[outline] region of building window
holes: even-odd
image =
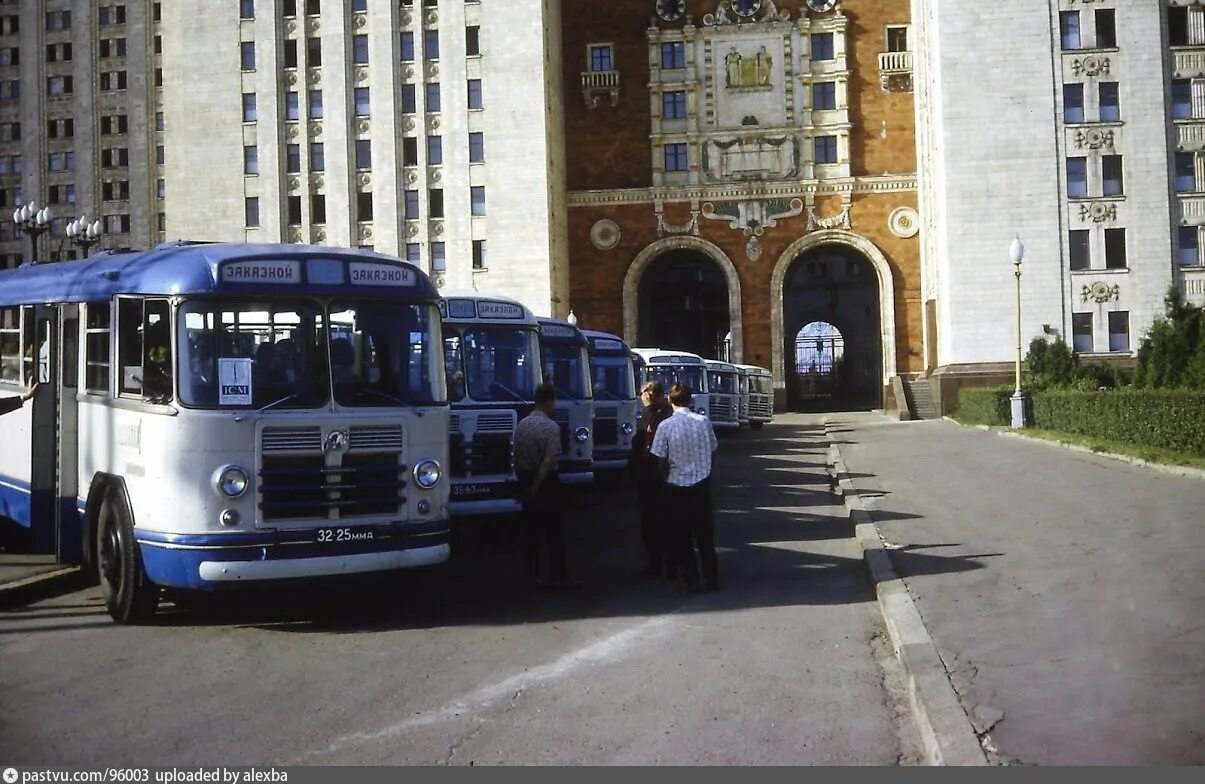
[[[813,84],[812,88],[813,110],[834,110],[836,107],[836,82],[819,82]]]
[[[1064,122],[1069,123],[1081,123],[1085,121],[1084,106],[1084,84],[1063,84]]]
[[[1191,152],[1176,152],[1175,157],[1175,188],[1177,193],[1190,193],[1196,191],[1195,170],[1195,154]]]
[[[834,38],[833,33],[821,33],[810,35],[811,51],[811,60],[825,61],[835,59]]]
[[[259,201],[258,197],[245,197],[245,225],[248,227],[258,227],[260,224],[259,207]]]
[[[248,145],[244,147],[244,175],[254,175],[258,174],[258,150],[256,145]]]
[[[1094,347],[1093,340],[1093,323],[1092,313],[1072,313],[1072,322],[1073,350],[1079,353],[1091,353]]]
[[[1069,242],[1070,270],[1086,270],[1090,268],[1090,231],[1085,229],[1078,229],[1069,231]]]
[[[321,13],[321,4],[320,0],[306,0],[305,5],[305,13],[308,15],[317,15]]]
[[[486,215],[486,195],[484,186],[470,186],[471,206],[471,214],[475,216]]]
[[[123,201],[129,199],[130,189],[128,180],[121,180],[119,181],[106,181],[102,183],[102,200],[107,201]]]
[[[674,143],[664,145],[664,170],[668,172],[688,171],[688,156],[686,143]]]
[[[1125,269],[1127,265],[1125,228],[1120,228],[1104,229],[1105,243],[1105,265],[1107,269]]]
[[[468,109],[473,110],[483,108],[482,83],[481,79],[469,79],[467,82],[467,93]]]
[[[1199,264],[1199,232],[1197,226],[1180,226],[1178,230],[1178,242],[1177,260],[1180,266],[1193,266]]]
[[[664,119],[684,119],[686,116],[686,92],[681,90],[663,92],[663,104],[662,111]]]
[[[480,55],[480,35],[478,26],[467,26],[465,30],[466,32],[466,56],[475,56]]]
[[[244,93],[242,97],[242,114],[243,122],[255,122],[257,119],[257,101],[255,93]]]
[[[353,62],[356,64],[366,64],[369,62],[368,35],[354,35],[352,39],[353,45]]]
[[[1115,82],[1102,82],[1098,85],[1099,97],[1099,118],[1101,122],[1115,122],[1120,121],[1119,94],[1119,84]]]
[[[311,201],[310,219],[312,224],[326,224],[325,200],[325,196],[321,194],[311,194]]]
[[[240,19],[252,19],[255,17],[254,6],[254,0],[240,0]]]
[[[418,243],[406,243],[405,250],[405,259],[410,262],[415,263],[421,262],[421,245]]]
[[[1109,346],[1109,352],[1130,352],[1129,328],[1129,311],[1113,311],[1108,314]]]
[[[1122,162],[1122,155],[1104,155],[1102,159],[1102,183],[1104,196],[1123,196],[1124,188]]]
[[[300,150],[300,144],[288,144],[286,147],[286,174],[299,174],[301,169]]]
[[[438,82],[426,84],[426,112],[439,112],[441,109],[441,101],[440,86]]]
[[[428,214],[430,218],[440,218],[444,217],[444,193],[442,189],[430,189],[428,195],[428,203],[429,205]]]
[[[1067,190],[1069,198],[1080,198],[1088,196],[1087,179],[1087,157],[1068,157],[1066,161],[1067,183]]]
[[[100,127],[102,135],[114,135],[127,133],[128,129],[128,115],[106,115],[101,117]]]
[[[416,113],[416,93],[414,84],[403,84],[401,89],[402,105],[402,113]]]
[[[155,149],[155,161],[156,165],[164,165],[165,161],[165,145],[158,145]]]
[[[300,225],[302,221],[301,208],[301,196],[287,196],[287,223],[292,226]]]
[[[288,39],[284,41],[284,68],[298,68],[298,52],[297,41],[292,39]]]
[[[908,26],[888,26],[886,29],[886,43],[888,52],[904,52],[909,51],[908,40]]]
[[[1186,46],[1190,44],[1189,37],[1188,8],[1183,6],[1168,8],[1168,20],[1169,42],[1170,46]]]
[[[113,39],[103,39],[99,41],[99,54],[100,58],[120,57],[126,56],[126,40],[124,37]]]
[[[50,32],[66,30],[70,29],[72,23],[70,10],[64,10],[62,11],[54,11],[46,13],[46,30]],[[17,17],[13,16],[11,25],[5,25],[4,33],[14,33],[18,32],[17,23]]]
[[[613,70],[613,64],[612,49],[611,45],[591,45],[589,48],[589,62],[590,66],[589,70],[595,72]]]
[[[403,166],[414,166],[418,164],[417,141],[417,137],[403,137],[402,141],[403,161]]]
[[[127,75],[125,71],[117,71],[113,72],[100,73],[100,89],[107,91],[112,91],[123,90],[127,88]],[[57,77],[51,77],[52,79]]]
[[[424,31],[423,43],[424,47],[424,59],[429,60],[436,60],[440,58],[439,47],[439,30],[429,29]]]
[[[417,190],[406,190],[404,193],[404,217],[409,220],[415,220],[420,218],[419,198],[419,194]]]
[[[165,198],[165,178],[157,178],[156,185],[156,198],[161,199]]]
[[[817,136],[815,139],[815,162],[818,164],[830,164],[837,163],[838,158],[837,153],[837,136]]]
[[[324,113],[323,102],[323,95],[321,90],[310,90],[308,97],[308,117],[311,119],[321,119]]]
[[[126,214],[116,214],[104,216],[105,233],[109,234],[128,234],[130,230],[130,217],[128,213]]]
[[[310,144],[310,170],[317,172],[325,170],[324,147],[323,143],[319,142]]]
[[[366,87],[359,87],[354,89],[354,95],[355,115],[359,117],[370,116],[370,88]]]
[[[661,69],[681,69],[686,67],[685,46],[683,42],[669,42],[661,44]]]
[[[322,64],[322,58],[321,39],[312,37],[306,39],[306,62],[308,67],[320,67]]]
[[[1060,31],[1061,49],[1066,50],[1076,50],[1081,47],[1080,38],[1080,15],[1078,11],[1061,11],[1060,16]]]
[[[1096,43],[1096,48],[1115,48],[1117,44],[1115,11],[1111,9],[1101,9],[1095,11]]]
[[[98,9],[98,21],[100,25],[119,24],[124,24],[126,20],[125,5],[114,5],[112,6],[103,6]]]
[[[355,163],[357,169],[370,169],[372,164],[371,147],[371,140],[356,140],[355,145]]]
[[[472,269],[477,270],[482,270],[486,269],[486,240],[472,240]]]
[[[428,165],[442,165],[442,136],[427,136],[427,161]]]
[[[255,50],[255,46],[254,42],[240,42],[241,66],[242,70],[247,71],[254,70],[256,66]]]
[[[400,39],[400,59],[404,62],[415,60],[414,47],[414,37],[412,32],[402,32]]]
[[[47,94],[50,96],[61,96],[73,93],[73,76],[52,76],[47,78]],[[101,74],[101,85],[102,89],[112,89],[107,86],[108,82],[106,78],[111,74]],[[14,88],[12,98],[19,98],[19,89],[16,90],[18,83],[13,81]]]
[[[430,242],[431,262],[431,268],[432,272],[446,271],[446,262],[445,243],[441,242]]]
[[[357,220],[361,222],[373,221],[373,200],[371,192],[359,192],[356,194],[357,200]]]
[[[285,120],[295,120],[299,119],[299,100],[297,91],[290,91],[285,93]]]
[[[1172,79],[1172,119],[1188,119],[1192,117],[1191,84],[1191,79]]]

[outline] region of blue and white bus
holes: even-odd
[[[692,398],[691,410],[703,416],[709,416],[710,403],[709,398],[708,377],[704,359],[696,354],[668,349],[636,347],[631,350],[642,360],[641,377],[637,380],[639,386],[650,380],[660,380],[667,394],[673,384],[680,383],[691,391]]]
[[[708,415],[715,429],[719,431],[734,431],[740,428],[740,405],[739,374],[735,365],[715,360],[704,360],[707,371],[707,387],[709,398]]]
[[[96,571],[109,613],[118,623],[145,620],[156,611],[161,588],[210,590],[230,584],[380,571],[440,563],[448,556],[447,415],[436,290],[423,271],[396,258],[354,250],[309,246],[171,243],[143,252],[105,251],[82,261],[29,265],[0,274],[0,392],[19,389],[36,360],[40,384],[32,408],[0,418],[0,515],[30,532],[35,545]]]
[[[590,484],[594,482],[593,465],[593,434],[594,404],[587,339],[580,329],[566,321],[549,318],[539,318],[540,354],[544,381],[553,385],[558,393],[554,418],[561,430],[561,455],[558,461],[558,473],[561,484]]]
[[[769,370],[760,366],[742,365],[746,373],[748,381],[748,419],[752,429],[759,429],[773,420],[773,376]]]
[[[636,396],[635,377],[630,346],[619,337],[609,333],[585,330],[583,332],[588,341],[595,413],[593,423],[593,466],[596,476],[606,475],[613,478],[620,478],[627,469],[631,453],[632,438],[636,428],[639,403]]]
[[[535,391],[541,377],[538,323],[532,312],[518,301],[500,296],[472,292],[448,293],[441,306],[443,310],[444,350],[452,412],[450,424],[451,493],[450,506],[453,516],[515,513],[521,511],[520,491],[514,465],[514,435],[518,420],[533,409]]]

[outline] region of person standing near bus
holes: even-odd
[[[0,398],[0,415],[6,414],[19,409],[23,406],[24,402],[32,398],[37,390],[38,383],[35,379],[31,378],[27,391],[23,395]]]
[[[560,428],[552,418],[556,407],[556,391],[550,384],[541,384],[534,392],[534,410],[518,423],[515,433],[514,452],[515,468],[522,494],[525,578],[531,591],[546,587],[570,587],[576,585],[567,578],[564,513],[562,490],[556,468],[556,462],[561,450]],[[539,581],[539,560],[543,542],[547,543],[550,565],[550,584]]]
[[[706,417],[690,411],[691,393],[685,386],[676,383],[670,387],[669,398],[674,413],[657,428],[650,451],[658,460],[662,476],[666,483],[664,499],[670,522],[671,552],[684,580],[686,589],[692,593],[719,589],[718,562],[714,547],[714,528],[710,481],[713,453],[719,446],[712,425]],[[696,559],[696,546],[702,566],[704,582],[701,587]]]
[[[676,575],[668,549],[669,539],[666,534],[668,525],[667,512],[662,502],[664,484],[657,459],[649,453],[659,424],[671,416],[673,412],[660,380],[649,380],[641,389],[640,398],[644,408],[643,421],[632,442],[631,471],[636,484],[640,513],[641,531],[647,557],[646,567],[636,571],[634,576],[649,577],[665,576],[674,579]]]

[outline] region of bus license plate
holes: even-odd
[[[317,529],[315,533],[315,541],[319,543],[335,543],[365,541],[370,541],[374,539],[374,529],[370,527],[337,527]]]
[[[484,495],[488,494],[491,489],[489,485],[465,484],[453,484],[451,491],[451,495],[457,497]]]

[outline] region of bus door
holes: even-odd
[[[78,406],[77,397],[78,387],[80,335],[79,330],[79,304],[67,304],[60,307],[57,371],[58,376],[57,397],[58,424],[57,428],[56,507],[57,557],[61,563],[81,563],[83,559],[83,542],[82,511],[76,502],[80,495],[78,484],[79,469]]]
[[[31,437],[31,474],[30,527],[31,543],[37,552],[57,552],[58,444],[58,407],[60,374],[56,365],[61,354],[57,345],[59,336],[58,307],[39,305],[34,308],[33,357],[33,372],[39,385],[33,399]]]

